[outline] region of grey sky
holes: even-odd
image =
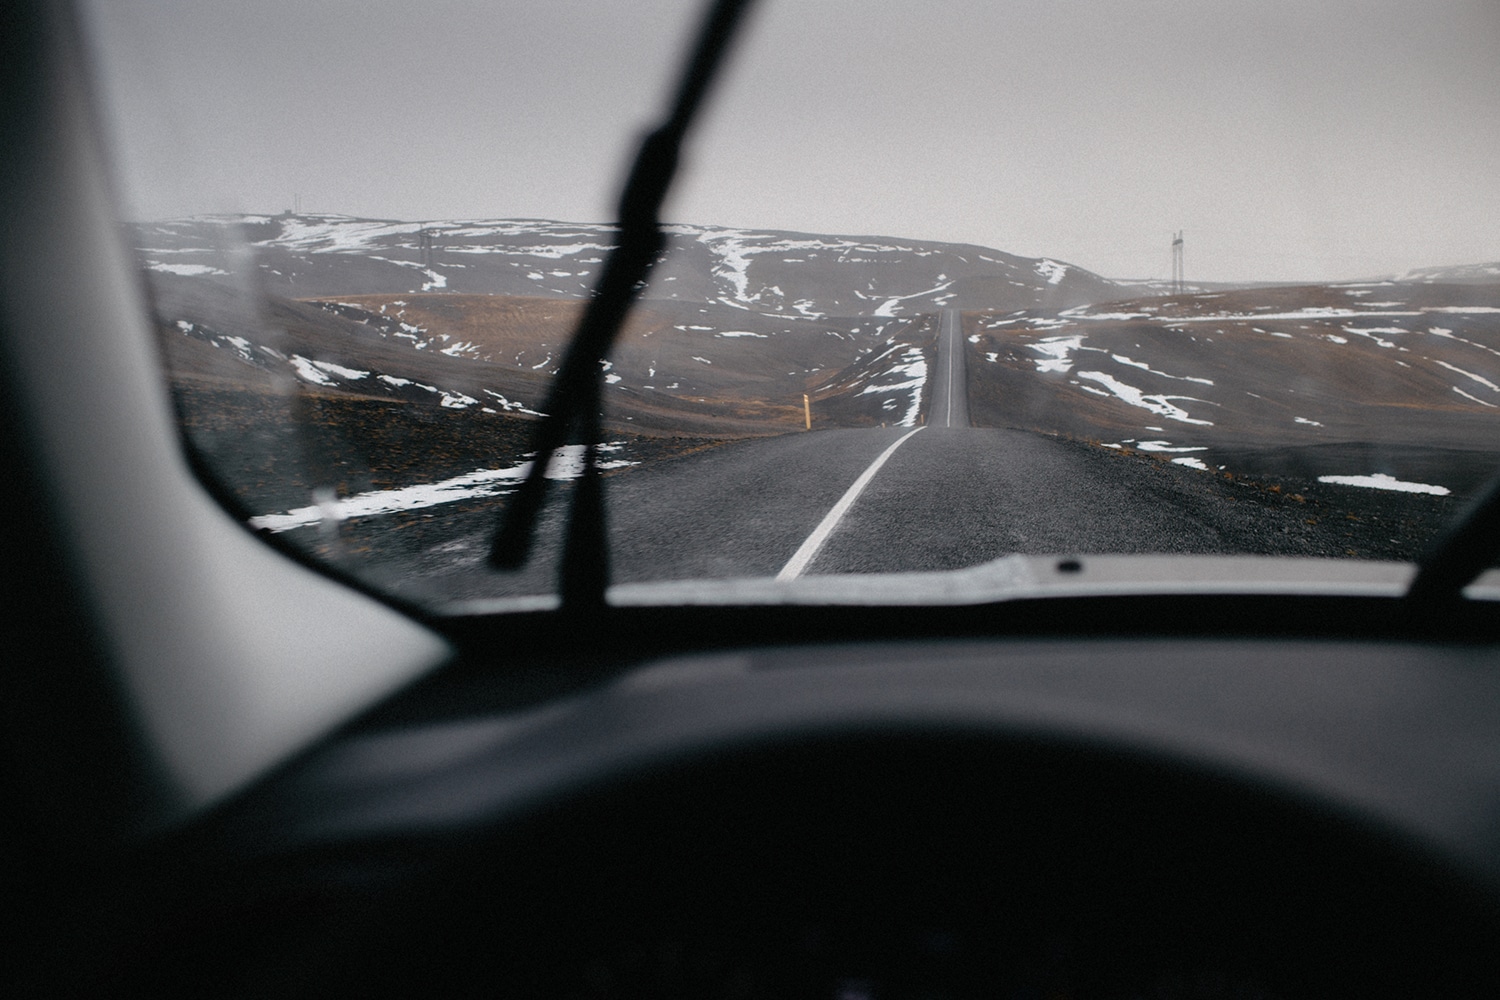
[[[1180,0],[1005,2],[993,0],[762,0],[690,152],[690,169],[668,207],[673,221],[976,242],[1019,254],[1056,256],[1114,277],[1166,276],[1170,230],[1185,229],[1191,279],[1346,279],[1418,266],[1500,260],[1500,5],[1493,0]],[[415,219],[527,216],[608,222],[628,143],[658,113],[699,5],[680,1],[475,3],[434,0],[279,0],[238,4],[184,0],[87,0],[128,216],[145,219],[214,211],[281,211],[300,193],[303,210]]]

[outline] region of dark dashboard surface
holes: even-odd
[[[511,994],[561,996],[1234,996],[1479,995],[1500,982],[1494,952],[1500,879],[1500,684],[1488,645],[1138,639],[914,642],[754,649],[655,661],[540,705],[439,720],[359,726],[178,837],[149,913],[122,919],[121,948],[144,989],[241,995]],[[155,948],[171,960],[139,962]]]

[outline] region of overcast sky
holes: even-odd
[[[1113,277],[1167,277],[1171,230],[1185,229],[1187,275],[1198,280],[1355,278],[1419,266],[1500,260],[1500,3],[1495,0],[1051,0],[761,0],[689,150],[689,168],[667,206],[670,221],[973,242],[1020,254],[1056,256]],[[392,0],[84,0],[128,217],[142,220],[208,212],[302,210],[418,220],[526,217],[608,222],[629,144],[661,111],[699,4],[680,0],[475,2]]]

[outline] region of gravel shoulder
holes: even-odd
[[[1468,500],[1462,493],[1440,496],[1320,483],[1316,478],[1291,475],[1258,475],[1253,478],[1228,472],[1202,471],[1174,464],[1168,459],[1060,438],[1106,476],[1130,475],[1166,503],[1171,503],[1214,530],[1222,542],[1211,551],[1253,554],[1410,561],[1419,558],[1443,526],[1461,514]]]

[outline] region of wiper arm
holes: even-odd
[[[505,509],[490,552],[490,564],[501,569],[518,569],[527,559],[546,484],[545,478],[554,450],[565,444],[572,433],[585,442],[584,466],[577,486],[565,543],[560,582],[564,605],[603,605],[608,576],[603,491],[598,472],[596,448],[601,434],[602,366],[633,301],[645,284],[664,244],[659,218],[660,208],[676,172],[682,142],[750,0],[715,0],[709,9],[667,119],[643,139],[619,202],[618,243],[608,258],[552,386],[533,440],[535,457],[529,473]]]
[[[1433,604],[1457,601],[1465,588],[1492,564],[1500,554],[1500,477],[1489,484],[1452,525],[1443,532],[1419,562],[1418,572],[1408,589],[1406,599],[1413,602]]]

